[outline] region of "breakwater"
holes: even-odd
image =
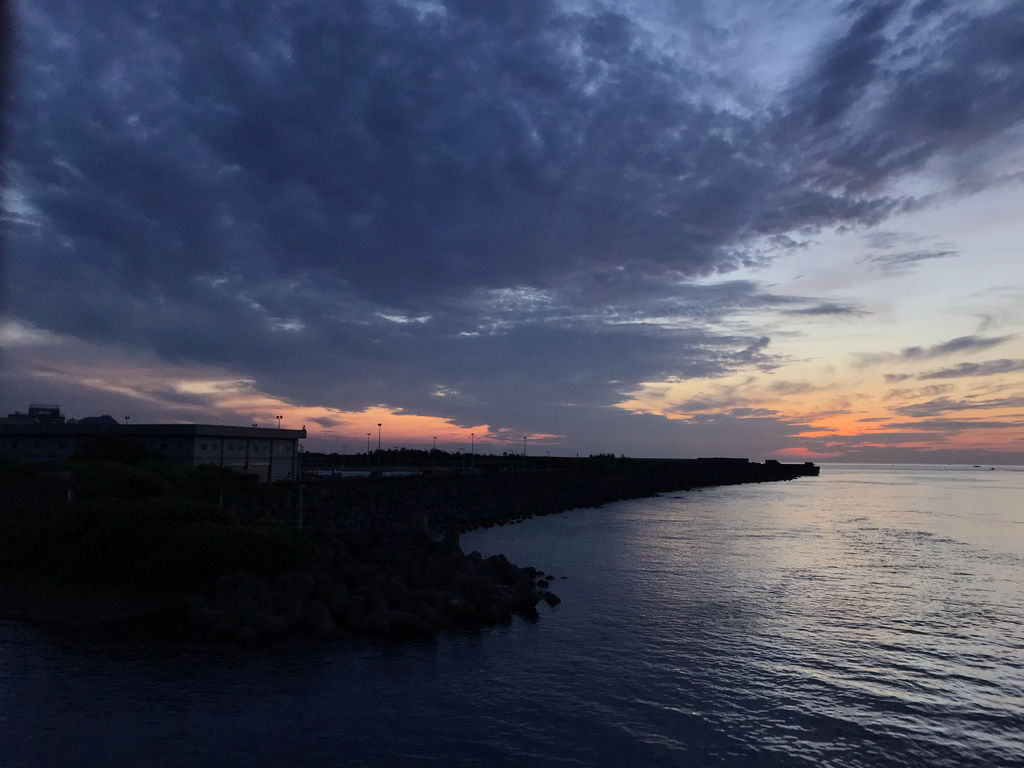
[[[0,536],[0,615],[80,628],[136,622],[173,635],[247,643],[269,641],[301,634],[321,639],[364,637],[383,639],[429,636],[445,629],[471,628],[507,621],[513,614],[532,615],[540,605],[558,605],[549,575],[531,566],[517,566],[498,554],[487,559],[459,547],[460,532],[580,507],[595,507],[616,500],[723,484],[785,480],[816,473],[816,467],[729,459],[677,461],[607,459],[585,461],[570,470],[374,478],[306,483],[303,487],[258,485],[223,470],[171,471],[160,466],[80,465],[69,470],[70,493],[54,493],[50,479],[34,480],[31,470],[20,470]]]
[[[424,517],[429,528],[440,533],[453,526],[464,532],[479,527],[511,523],[534,516],[552,514],[574,508],[598,506],[620,500],[719,485],[783,481],[819,474],[819,467],[810,463],[786,464],[769,460],[763,463],[731,458],[706,458],[690,460],[652,460],[593,457],[567,469],[516,473],[490,472],[369,478],[357,480],[330,479],[307,484],[303,510],[307,524],[324,529],[342,528],[387,519],[414,521]]]

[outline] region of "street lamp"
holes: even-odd
[[[125,424],[127,425],[129,421],[130,418],[127,414],[124,418],[125,420]]]
[[[378,437],[377,466],[381,466],[381,430],[382,424],[378,422]]]
[[[475,446],[475,433],[471,433],[471,459],[470,466],[472,470],[474,464]]]
[[[437,447],[436,449],[437,436],[433,437],[432,461],[432,468],[436,468],[436,459]]]
[[[281,421],[283,417],[284,416],[279,415],[275,417],[277,421],[277,428],[280,429],[281,425]]]
[[[371,433],[366,433],[367,442],[366,457],[366,463],[368,467],[370,463],[370,441]]]

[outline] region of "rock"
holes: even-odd
[[[260,581],[253,573],[240,569],[235,571],[232,577],[234,585],[234,600],[241,599],[254,598],[260,593],[261,589]]]
[[[549,605],[552,606],[559,604],[561,600],[558,596],[548,590],[542,593],[543,600]]]
[[[371,612],[365,621],[364,627],[367,632],[380,636],[391,634],[391,618],[392,612],[388,609],[381,609],[376,611]]]
[[[221,607],[227,606],[231,601],[234,595],[235,587],[235,583],[231,575],[225,574],[219,577],[215,588],[214,599],[214,605]]]
[[[313,597],[329,604],[333,601],[334,595],[334,580],[329,572],[322,571],[316,575],[314,582]]]
[[[416,614],[400,611],[390,611],[390,628],[392,633],[405,636],[425,636],[433,634],[432,630],[425,620]]]
[[[285,587],[295,602],[303,606],[312,598],[315,587],[315,580],[308,573],[299,572],[288,575]]]
[[[549,586],[549,582],[545,579],[538,579],[536,582],[536,586],[539,588],[546,588]]]
[[[237,608],[240,622],[252,628],[259,634],[280,635],[287,631],[291,623],[289,617],[277,615],[262,608],[258,600],[250,598],[238,601]]]
[[[303,605],[291,591],[285,591],[281,590],[270,593],[273,604],[274,613],[284,616],[292,620],[302,615]]]
[[[337,618],[343,617],[348,605],[350,594],[347,586],[344,583],[335,585],[332,597],[328,605],[333,616]]]
[[[307,631],[313,636],[319,639],[324,639],[332,637],[337,633],[337,627],[326,604],[322,600],[313,599],[307,604],[303,617]]]
[[[458,525],[454,524],[450,524],[446,529],[443,541],[445,547],[451,550],[461,551],[459,543],[460,530]]]
[[[258,634],[253,627],[247,625],[243,625],[236,631],[235,638],[238,643],[244,645],[252,645],[258,638]]]
[[[361,595],[353,595],[350,599],[346,608],[344,622],[346,627],[357,633],[363,630],[366,618],[366,603],[365,598]]]
[[[529,613],[535,610],[535,607],[541,599],[541,594],[537,591],[532,589],[527,592],[517,595],[515,602],[515,611],[523,613]]]
[[[432,606],[426,605],[422,605],[418,608],[417,613],[430,630],[432,635],[443,628],[443,618],[440,612]]]
[[[366,598],[367,612],[373,614],[390,608],[386,598],[380,591],[373,589],[367,594]]]
[[[454,620],[459,621],[465,620],[473,616],[476,612],[476,606],[462,597],[458,596],[450,596],[443,604],[443,608],[445,615]]]
[[[272,614],[275,612],[274,601],[270,592],[261,592],[257,598],[257,604],[260,610],[265,613]]]
[[[401,579],[396,576],[392,576],[388,581],[385,594],[389,605],[394,608],[405,608],[409,606],[411,592]]]
[[[194,596],[190,602],[188,613],[188,620],[190,625],[210,632],[221,634],[228,632],[234,627],[229,612],[225,610],[211,608],[204,596]]]

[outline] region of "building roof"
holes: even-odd
[[[301,439],[307,437],[305,428],[299,429],[286,429],[274,427],[245,427],[222,425],[198,424],[89,424],[75,423],[71,424],[51,423],[0,423],[0,434],[39,435],[70,435],[119,434],[135,436],[206,437]]]

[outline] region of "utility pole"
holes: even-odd
[[[301,448],[296,441],[297,451],[296,472],[298,483],[298,526],[301,531],[303,527],[303,489],[301,469]]]

